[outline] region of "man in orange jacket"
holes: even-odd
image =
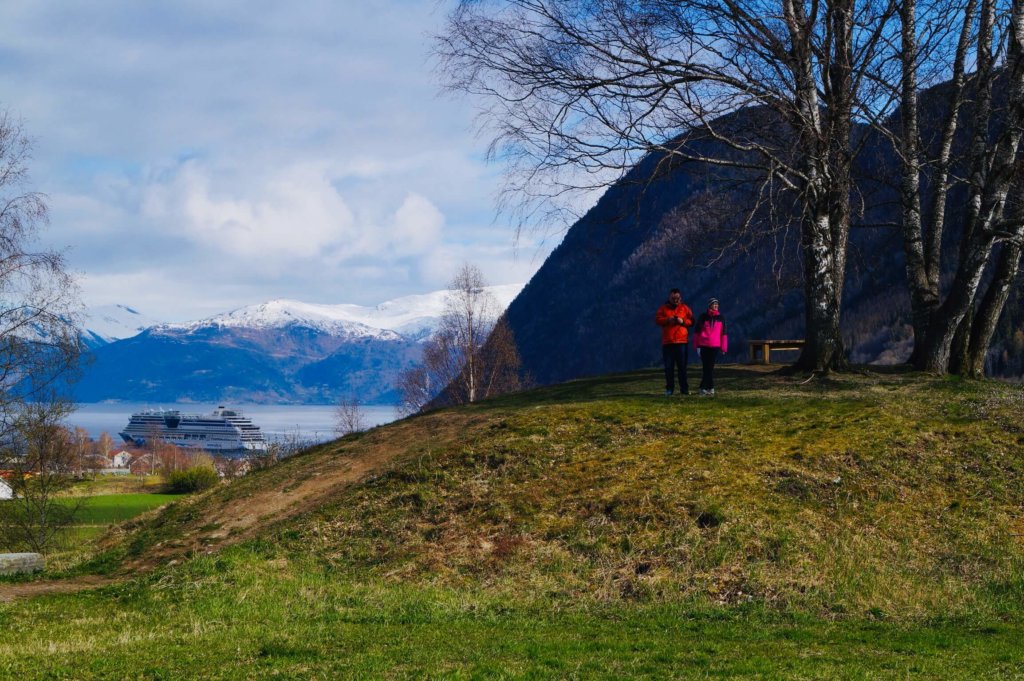
[[[688,328],[694,323],[691,309],[683,303],[679,289],[671,288],[667,302],[658,308],[654,321],[662,328],[662,349],[666,384],[665,395],[672,395],[674,391],[674,373],[678,371],[681,395],[689,395],[687,376],[688,354]]]

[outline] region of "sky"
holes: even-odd
[[[449,0],[179,0],[155,2],[132,0],[6,0],[0,4],[0,104],[34,140],[30,185],[49,196],[50,222],[43,232],[43,243],[65,252],[88,307],[122,303],[163,322],[188,321],[280,297],[322,304],[350,303],[372,305],[397,297],[442,289],[463,262],[478,264],[490,284],[524,283],[538,268],[559,238],[531,232],[516,239],[512,218],[496,210],[502,167],[484,162],[487,141],[476,133],[473,101],[443,93],[430,54],[431,37],[442,29]]]

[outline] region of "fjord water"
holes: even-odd
[[[334,432],[337,408],[333,405],[280,405],[224,404],[228,408],[237,409],[259,426],[267,439],[272,442],[295,438],[305,441],[326,441],[336,437]],[[178,410],[185,414],[207,414],[220,405],[212,403],[180,403],[158,404],[135,402],[115,403],[83,403],[76,405],[76,410],[65,419],[69,427],[83,427],[93,439],[105,431],[117,441],[121,441],[117,433],[125,427],[132,413],[146,409]],[[369,427],[389,422],[396,418],[395,407],[391,405],[370,405],[361,407],[365,424]]]

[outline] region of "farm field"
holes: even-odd
[[[85,500],[77,515],[76,524],[66,529],[64,541],[66,549],[78,549],[101,536],[110,525],[131,519],[145,512],[172,502],[181,496],[176,494],[146,493],[126,493],[122,494],[102,494],[84,497]]]
[[[148,493],[130,493],[126,494],[105,494],[88,497],[78,516],[79,524],[83,525],[104,526],[130,519],[144,512],[166,504],[178,499],[182,495],[174,494]]]

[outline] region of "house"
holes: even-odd
[[[8,483],[4,479],[0,478],[0,500],[4,500],[13,498],[13,493],[12,489]]]
[[[112,467],[117,468],[128,468],[133,458],[133,455],[127,451],[123,450],[113,455],[112,460]]]

